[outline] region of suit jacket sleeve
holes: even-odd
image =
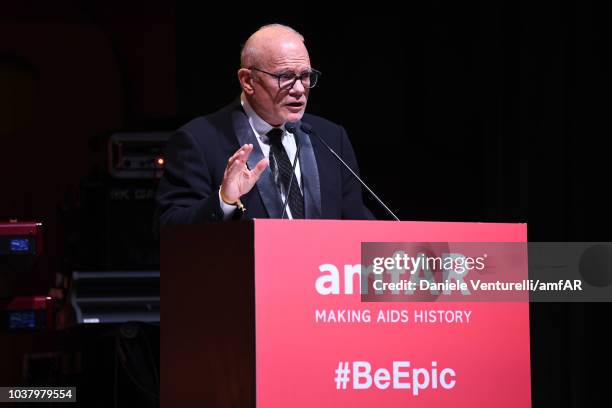
[[[218,195],[219,186],[213,185],[209,164],[203,151],[190,133],[184,130],[179,130],[172,136],[166,151],[167,162],[164,173],[159,185],[156,200],[160,226],[179,224],[189,224],[220,221],[223,219],[223,212],[220,206]]]
[[[375,218],[368,208],[363,204],[362,191],[362,187],[358,180],[342,165],[342,218],[346,219],[361,220],[359,219],[374,220]],[[341,156],[355,173],[359,174],[359,170],[355,154],[351,144],[344,128],[341,126]]]

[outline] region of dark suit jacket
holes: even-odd
[[[264,157],[240,103],[237,101],[215,113],[194,119],[179,129],[171,138],[166,151],[166,167],[157,192],[157,203],[161,226],[176,224],[186,224],[222,220],[223,215],[218,198],[218,191],[222,181],[227,161],[244,143],[251,143],[254,147],[247,162],[250,169]],[[299,162],[302,176],[302,189],[304,193],[306,218],[327,219],[373,219],[372,215],[363,204],[361,186],[354,178],[320,142],[317,137],[306,134],[298,126],[297,139],[300,146]],[[250,219],[257,218],[280,218],[282,213],[282,202],[268,166],[261,176],[255,187],[240,199],[248,210],[243,214],[239,211],[235,211],[234,218]],[[305,114],[302,121],[308,124],[357,172],[357,164],[354,152],[345,131],[342,127],[320,117]]]

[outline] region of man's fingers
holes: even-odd
[[[243,146],[243,149],[241,155],[241,160],[247,161],[253,149],[253,145],[251,144],[247,144]]]
[[[255,181],[260,177],[261,173],[265,170],[269,163],[268,158],[263,158],[265,159],[260,160],[252,171],[252,175]]]
[[[228,160],[228,166],[239,157],[242,152],[244,152],[248,145],[245,144],[236,151]]]
[[[226,170],[226,178],[232,179],[233,178],[238,177],[246,167],[245,162],[240,159],[240,157],[238,157],[230,164],[228,166]]]
[[[226,167],[229,171],[229,168],[233,165],[236,160],[239,160],[244,163],[248,158],[248,156],[252,150],[252,144],[245,144],[239,149],[228,159],[228,163]]]

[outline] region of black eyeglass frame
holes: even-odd
[[[252,66],[247,69],[258,71],[273,77],[277,79],[279,89],[292,89],[295,85],[296,81],[299,79],[304,87],[310,89],[314,88],[318,82],[318,78],[321,76],[321,72],[315,69],[311,69],[299,75],[292,72],[291,73],[285,72],[279,74],[275,74]],[[291,80],[290,85],[286,85],[283,87],[281,87],[281,79],[283,78],[287,81]],[[308,75],[311,79],[309,86],[304,85],[304,81]],[[312,81],[312,75],[315,74],[314,81]]]

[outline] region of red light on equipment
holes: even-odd
[[[156,165],[159,167],[163,167],[165,165],[165,161],[164,157],[157,157],[155,161]]]

